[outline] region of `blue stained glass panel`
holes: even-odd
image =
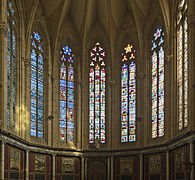
[[[33,32],[31,36],[31,48],[32,46],[31,55],[31,136],[40,137],[38,138],[43,138],[43,131],[44,127],[43,116],[44,118],[43,112],[44,106],[43,95],[44,91],[43,78],[43,51],[41,51],[38,47],[42,46],[42,41],[40,35],[39,36],[38,32]]]
[[[15,5],[13,1],[8,0],[7,5],[7,22],[8,26],[7,37],[7,126],[10,127],[15,128],[16,114],[16,70],[16,46],[15,27],[16,24],[15,19],[16,19],[15,12]]]
[[[60,125],[59,123],[60,129],[60,136],[62,141],[73,142],[74,140],[74,75],[73,60],[74,54],[73,56],[72,51],[68,46],[64,46],[60,52],[60,64],[61,62],[60,71]]]

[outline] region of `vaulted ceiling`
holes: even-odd
[[[169,18],[170,14],[169,7],[172,1],[168,0],[23,0],[26,11],[26,22],[29,22],[30,20],[36,12],[33,10],[40,6],[42,7],[44,17],[45,17],[50,38],[54,46],[57,43],[60,30],[63,26],[67,26],[64,23],[64,19],[69,18],[76,28],[76,30],[81,38],[82,39],[93,27],[98,22],[107,34],[110,34],[110,29],[114,28],[116,33],[126,21],[132,21],[136,26],[139,38],[141,39],[141,32],[137,29],[143,29],[146,21],[151,11],[153,11],[152,4],[157,3],[161,9],[164,19],[166,28],[169,29]]]
[[[40,2],[44,10],[46,18],[47,18],[49,22],[50,20],[53,21],[54,17],[58,18],[59,14],[61,19],[65,15],[70,14],[79,32],[81,29],[85,22],[87,24],[87,28],[88,30],[93,26],[94,22],[99,21],[106,30],[108,29],[109,18],[113,18],[112,19],[118,29],[120,27],[121,23],[123,23],[125,16],[132,13],[129,12],[132,11],[132,6],[135,6],[143,16],[146,16],[149,10],[150,4],[154,1],[159,1],[157,0],[40,0]],[[30,2],[29,0],[27,1]]]

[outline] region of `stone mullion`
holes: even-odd
[[[7,105],[6,86],[7,88],[6,84],[7,76],[6,78],[7,70],[7,65],[6,61],[7,55],[7,36],[7,24],[4,22],[0,22],[0,62],[1,66],[0,71],[0,121],[0,127],[2,127],[6,128],[6,103]]]
[[[26,150],[25,153],[26,160],[25,163],[25,180],[29,180],[29,150]]]

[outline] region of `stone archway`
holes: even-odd
[[[98,161],[94,161],[88,164],[87,180],[106,180],[106,166],[104,162],[97,160]]]

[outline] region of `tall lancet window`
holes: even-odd
[[[102,46],[98,43],[96,43],[95,47],[93,47],[90,53],[89,82],[89,143],[93,143],[97,141],[101,143],[105,143],[105,130],[106,126],[105,124],[106,120],[105,117],[106,107],[105,103],[106,91],[106,79],[105,58],[105,52]]]
[[[36,137],[43,138],[44,126],[44,81],[43,83],[44,75],[44,51],[43,42],[38,32],[33,32],[31,35],[31,128],[30,135]]]
[[[7,48],[7,126],[13,128],[15,128],[16,118],[16,61],[17,53],[16,34],[16,14],[15,5],[13,0],[8,0],[7,9],[7,15],[8,29]]]
[[[152,42],[152,46],[151,50],[152,54],[151,61],[151,81],[152,79],[151,86],[152,84],[151,91],[152,105],[151,109],[152,117],[151,115],[152,121],[152,138],[155,138],[164,136],[164,47],[163,49],[164,43],[164,33],[162,28],[157,28],[156,32],[154,34]]]
[[[73,142],[74,140],[74,54],[72,53],[72,49],[68,46],[64,46],[60,52],[60,125],[60,138],[62,141],[69,142]]]
[[[134,45],[128,44],[124,49],[123,53],[122,54],[122,59],[121,80],[121,142],[132,142],[136,141],[136,61],[135,50],[133,46]]]
[[[178,95],[177,93],[178,99],[177,97],[178,103],[178,126],[179,130],[183,129],[183,128],[187,127],[188,123],[188,82],[188,68],[189,70],[188,63],[188,31],[187,12],[187,2],[184,0],[180,0],[178,7],[177,22],[177,87]]]

